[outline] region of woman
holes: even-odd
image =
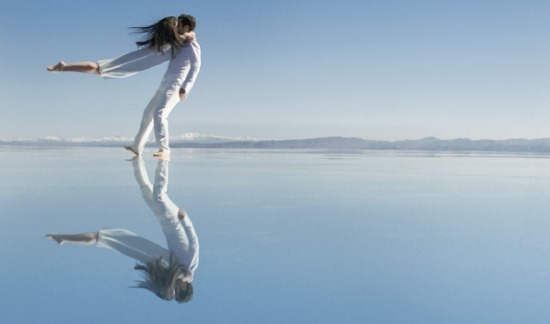
[[[160,246],[126,229],[104,229],[93,233],[71,234],[59,234],[55,233],[47,234],[46,238],[53,240],[62,245],[66,243],[89,245],[95,245],[99,247],[112,249],[130,257],[140,262],[133,268],[145,272],[144,281],[138,281],[137,287],[146,288],[154,293],[160,298],[166,300],[172,300],[175,295],[175,282],[177,277],[181,272],[180,268],[166,250]]]
[[[135,137],[133,145],[124,147],[137,156],[140,156],[153,129],[159,150],[154,156],[164,158],[169,156],[170,150],[167,118],[177,103],[185,99],[193,86],[200,69],[201,61],[200,45],[196,42],[194,31],[197,22],[193,16],[183,14],[178,17],[167,17],[152,25],[143,27],[137,27],[138,31],[147,34],[147,39],[136,44],[143,47],[135,51],[113,59],[103,60],[96,62],[88,62],[66,63],[62,61],[53,66],[49,66],[48,70],[54,72],[64,72],[68,71],[97,74],[107,78],[119,78],[126,77],[169,60],[168,68],[158,89],[145,109],[138,133]]]
[[[100,60],[96,62],[89,61],[81,62],[67,63],[61,61],[55,65],[47,67],[47,70],[53,72],[76,72],[96,74],[100,75],[106,78],[118,78],[127,77],[144,70],[169,60],[170,56],[165,55],[168,50],[173,56],[176,50],[181,47],[186,42],[194,40],[195,36],[194,32],[190,32],[182,35],[179,34],[178,23],[178,19],[173,16],[169,16],[162,19],[156,23],[148,26],[140,27],[134,27],[139,32],[145,34],[146,40],[136,42],[140,49],[120,56],[112,59]]]
[[[115,250],[140,262],[133,268],[139,271],[142,271],[144,280],[137,282],[136,288],[144,288],[151,291],[160,298],[164,300],[171,300],[175,297],[178,302],[186,302],[191,300],[193,292],[193,285],[184,281],[187,273],[168,250],[126,229],[114,228],[116,229],[103,229],[97,232],[76,234],[65,234],[51,233],[46,235],[46,238],[55,241],[60,245],[67,243],[87,245],[95,245],[99,247]]]

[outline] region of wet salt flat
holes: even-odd
[[[511,154],[468,154],[362,151],[353,152],[226,150],[174,150],[168,167],[168,196],[192,218],[200,244],[200,261],[194,277],[193,300],[183,304],[162,300],[145,289],[131,288],[141,276],[134,268],[136,261],[120,253],[92,245],[59,245],[45,238],[46,233],[83,233],[108,228],[124,228],[158,244],[167,245],[158,221],[144,200],[135,175],[135,165],[121,148],[56,148],[0,147],[0,231],[2,323],[99,323],[182,321],[190,323],[545,323],[550,321],[550,236],[550,156]],[[142,163],[152,183],[159,162],[146,154]]]

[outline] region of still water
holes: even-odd
[[[529,155],[378,152],[267,151],[219,150],[174,150],[170,161],[159,162],[148,155],[140,162],[126,160],[126,152],[118,148],[69,148],[57,149],[0,147],[0,191],[1,323],[151,323],[155,322],[218,323],[549,323],[550,312],[550,157]],[[143,277],[134,268],[138,261],[116,251],[92,245],[60,244],[45,238],[46,233],[91,233],[108,228],[124,229],[166,248],[166,232],[145,199],[136,170],[144,172],[151,185],[157,185],[159,167],[165,167],[166,195],[192,219],[200,247],[197,251],[198,265],[194,273],[192,300],[186,303],[162,300],[146,289],[132,288]]]

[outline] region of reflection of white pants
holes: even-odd
[[[179,85],[163,81],[155,94],[145,109],[143,115],[140,128],[134,140],[133,149],[139,154],[141,154],[153,128],[155,132],[155,137],[157,145],[161,151],[167,152],[170,150],[169,145],[169,134],[167,118],[173,109],[179,101]]]

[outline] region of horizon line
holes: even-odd
[[[374,139],[357,136],[329,135],[323,136],[284,138],[260,138],[249,136],[229,136],[209,134],[193,133],[186,133],[182,135],[175,135],[170,137],[170,141],[181,142],[200,142],[201,140],[211,142],[217,140],[221,142],[244,141],[252,142],[269,141],[292,141],[322,139],[338,138],[343,139],[353,139],[366,141],[383,142],[390,142],[413,141],[428,140],[451,141],[458,140],[481,141],[500,141],[523,140],[528,141],[545,140],[549,140],[550,137],[539,137],[531,138],[523,137],[493,138],[479,138],[461,137],[443,138],[431,135],[416,138],[390,139]],[[0,138],[0,143],[19,142],[48,142],[52,143],[59,142],[63,142],[75,144],[82,143],[92,143],[125,142],[132,141],[133,137],[127,137],[119,135],[113,136],[89,137],[64,137],[54,136],[32,137],[22,137]]]

